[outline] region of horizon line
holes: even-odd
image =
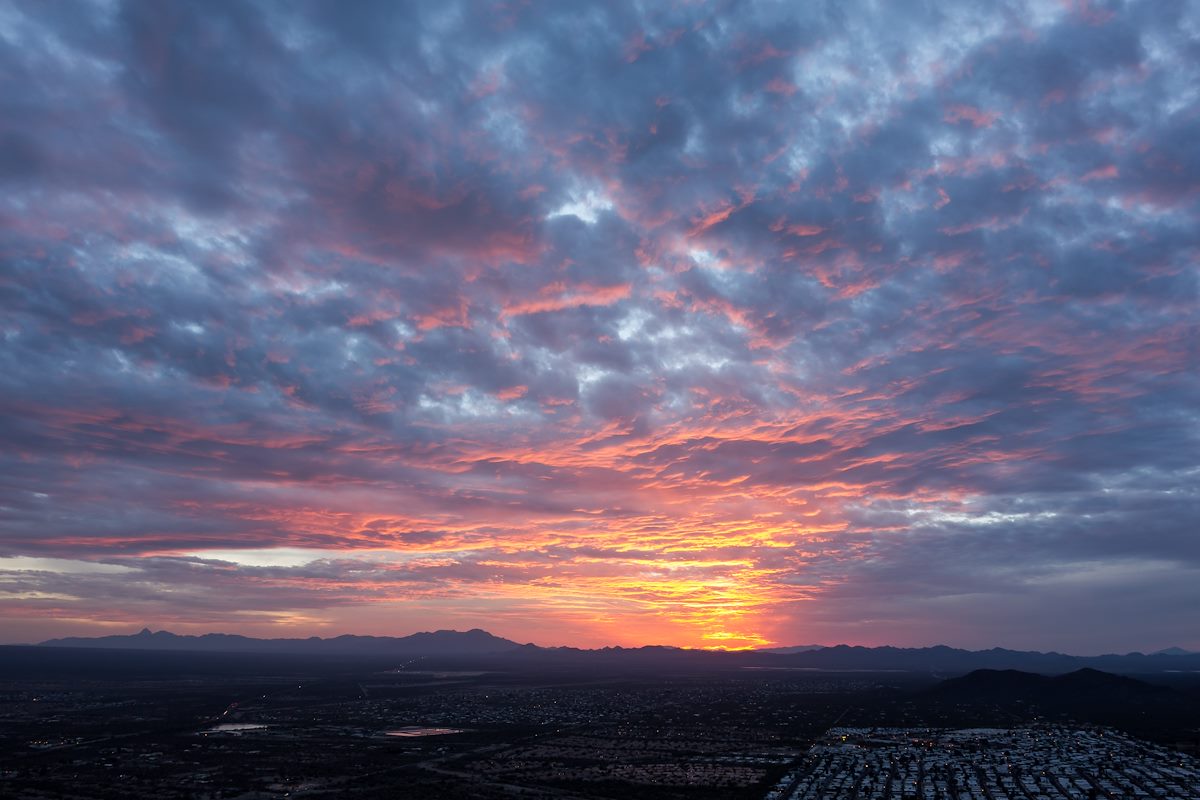
[[[219,631],[209,631],[202,633],[177,633],[166,628],[153,629],[150,625],[144,625],[133,633],[108,633],[97,635],[70,635],[54,637],[36,642],[2,642],[0,646],[40,646],[50,642],[70,639],[93,640],[115,637],[135,637],[147,632],[154,635],[163,633],[179,637],[229,636],[258,641],[278,641],[282,640],[303,641],[314,639],[324,641],[345,637],[385,639],[403,639],[424,634],[429,635],[441,633],[467,634],[476,631],[523,646],[533,646],[542,649],[570,649],[582,651],[629,650],[660,648],[697,652],[738,653],[761,652],[792,648],[829,649],[839,647],[874,649],[888,648],[910,650],[944,648],[976,653],[994,650],[1059,655],[1081,658],[1091,658],[1112,655],[1157,655],[1173,649],[1182,650],[1189,654],[1200,654],[1200,648],[1175,644],[1152,649],[1112,650],[1093,653],[1071,653],[1057,648],[1046,650],[995,645],[978,649],[939,642],[934,644],[853,644],[847,641],[830,644],[807,643],[786,645],[776,644],[754,647],[733,648],[717,645],[710,647],[693,647],[661,643],[648,643],[636,645],[603,645],[591,647],[566,644],[538,644],[532,641],[523,642],[493,633],[485,628],[476,626],[463,630],[452,628],[441,628],[434,630],[420,630],[405,634],[342,633],[326,636],[311,635],[279,636],[265,637]]]

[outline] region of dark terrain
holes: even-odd
[[[41,647],[59,647],[221,653],[296,654],[314,656],[433,656],[449,660],[465,658],[477,666],[484,659],[491,668],[588,669],[603,666],[631,669],[685,668],[711,669],[749,667],[830,670],[897,670],[953,676],[980,669],[1011,669],[1047,673],[1063,673],[1086,668],[1122,674],[1200,672],[1200,654],[1175,648],[1149,654],[1135,653],[1081,657],[1054,652],[1018,651],[1001,648],[973,651],[941,646],[914,648],[810,645],[749,651],[709,651],[657,646],[633,648],[611,647],[589,650],[521,644],[480,630],[424,632],[402,637],[344,635],[327,639],[317,638],[259,639],[230,634],[180,635],[165,631],[152,632],[147,628],[133,635],[57,639],[41,643]]]
[[[1200,682],[1194,672],[1161,672],[1134,678],[1080,669],[1055,677],[1019,672],[978,671],[948,680],[925,669],[821,670],[778,662],[778,656],[701,653],[663,648],[587,651],[534,649],[460,633],[501,652],[471,654],[435,646],[429,654],[393,653],[377,643],[357,653],[236,652],[50,647],[0,647],[0,796],[18,798],[363,797],[759,798],[800,760],[812,741],[833,726],[1008,726],[1034,720],[1105,724],[1172,746],[1194,749],[1200,727]]]

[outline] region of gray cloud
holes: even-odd
[[[19,593],[72,594],[110,617],[180,614],[206,587],[248,577],[254,589],[230,591],[205,614],[369,604],[435,587],[458,598],[440,613],[502,617],[543,601],[535,580],[582,586],[558,629],[582,631],[584,592],[618,601],[639,580],[651,587],[627,612],[693,644],[725,624],[645,600],[666,570],[715,570],[742,593],[745,615],[730,623],[746,641],[833,638],[904,643],[970,639],[971,618],[999,644],[1044,643],[1070,627],[1095,630],[1080,649],[1195,645],[1187,584],[1195,572],[1199,304],[1195,8],[1185,3],[1095,3],[1082,7],[1016,2],[984,7],[721,4],[665,8],[628,3],[475,7],[456,3],[42,5],[6,11],[0,73],[0,556],[117,560],[145,573],[137,583],[10,570],[1,584]],[[214,566],[202,552],[284,547],[345,552],[278,575]],[[383,548],[432,560],[415,573],[357,565],[355,551]],[[1035,603],[1070,609],[1036,629],[1020,625]],[[1153,633],[1137,624],[1168,605]],[[1096,600],[1120,590],[1127,608]]]

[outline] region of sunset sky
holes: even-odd
[[[0,2],[0,642],[157,629],[273,636],[388,634],[472,626],[536,644],[737,647],[810,643],[1000,646],[1086,653],[1200,645],[1200,5],[1195,2],[426,2],[96,2]]]

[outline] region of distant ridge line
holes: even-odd
[[[354,656],[420,656],[456,659],[487,659],[493,668],[542,665],[567,668],[573,664],[627,667],[804,669],[828,671],[900,671],[946,675],[964,674],[977,670],[1017,670],[1046,674],[1060,674],[1087,668],[1120,674],[1200,671],[1200,654],[1174,648],[1159,652],[1076,656],[1055,652],[1020,651],[1001,648],[973,651],[941,645],[917,648],[806,645],[745,651],[712,651],[663,646],[594,648],[548,647],[519,643],[476,628],[466,631],[440,630],[399,637],[346,634],[329,638],[314,637],[261,639],[232,634],[183,635],[146,628],[135,634],[50,639],[35,646],[40,647],[239,653],[283,653]]]
[[[262,639],[233,634],[211,633],[196,635],[182,635],[163,630],[155,632],[146,627],[136,634],[95,637],[72,637],[53,639],[39,643],[40,647],[62,647],[143,650],[197,651],[237,653],[292,653],[366,655],[374,654],[455,655],[486,655],[499,653],[521,647],[519,643],[499,637],[477,628],[463,632],[450,630],[416,633],[402,637],[343,634],[335,637],[282,638]]]

